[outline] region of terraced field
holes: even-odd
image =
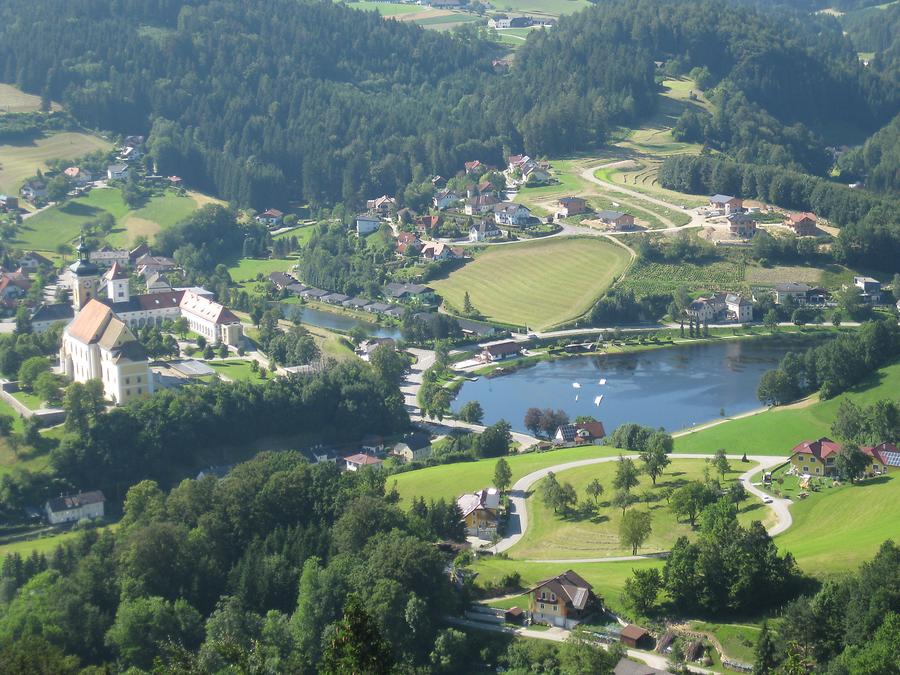
[[[630,257],[626,250],[612,243],[592,238],[555,237],[551,239],[491,247],[445,279],[430,283],[452,308],[462,310],[465,292],[468,292],[473,306],[488,319],[508,324],[533,328],[546,328],[577,317],[584,313],[627,267]]]

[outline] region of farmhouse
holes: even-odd
[[[511,27],[511,21],[507,16],[498,17],[489,19],[488,24],[489,27],[495,29],[507,29]]]
[[[32,180],[25,183],[20,190],[20,194],[26,201],[33,202],[38,199],[44,199],[47,195],[47,190],[45,182],[38,180]]]
[[[557,627],[572,628],[580,622],[597,601],[592,591],[592,586],[571,569],[562,574],[539,582],[529,591],[532,622],[545,622]]]
[[[726,215],[743,210],[743,204],[742,199],[728,195],[716,194],[709,198],[709,206],[713,209],[721,212]]]
[[[739,294],[727,293],[725,300],[726,308],[729,320],[743,323],[752,321],[753,317],[753,306],[751,301]]]
[[[832,476],[836,474],[835,467],[836,459],[843,449],[841,445],[826,437],[813,441],[806,441],[795,446],[791,452],[790,463],[797,473],[818,476]],[[886,474],[888,463],[881,451],[889,452],[897,450],[890,444],[884,443],[874,447],[860,446],[860,451],[868,457],[868,464],[864,474],[869,477]]]
[[[792,228],[797,236],[815,236],[817,233],[817,219],[814,213],[803,212],[805,213],[793,214],[785,221],[786,225]]]
[[[367,210],[384,218],[388,217],[396,210],[397,202],[395,198],[385,195],[383,195],[375,199],[367,200],[366,206]]]
[[[729,232],[734,236],[747,239],[755,235],[757,228],[756,220],[749,215],[744,213],[733,213],[728,216],[729,228]]]
[[[686,313],[696,321],[703,322],[713,321],[726,311],[726,294],[718,293],[708,297],[702,297],[695,300],[686,308]]]
[[[527,225],[532,213],[524,205],[511,202],[506,202],[495,207],[495,220],[497,224],[519,227]]]
[[[103,517],[105,498],[101,491],[92,491],[70,495],[65,495],[46,501],[44,509],[48,522],[53,525],[65,523],[76,522],[82,519],[94,519]]]
[[[879,304],[881,301],[881,283],[872,277],[860,276],[854,276],[854,285],[861,290],[860,296],[863,301],[869,304]]]
[[[503,234],[494,221],[488,219],[484,219],[477,225],[473,225],[469,230],[469,242],[479,242],[494,238],[501,237]]]
[[[584,213],[587,209],[587,203],[585,199],[578,197],[568,196],[559,199],[557,206],[557,217],[563,218]]]
[[[509,340],[502,340],[483,344],[479,357],[482,362],[494,362],[517,356],[521,350],[521,345],[515,341]]]
[[[627,213],[610,210],[602,210],[596,216],[602,223],[614,226],[616,230],[625,231],[634,229],[635,225],[634,216]]]
[[[380,219],[375,216],[367,214],[357,215],[355,222],[356,233],[361,236],[371,233],[379,229],[380,225]]]
[[[554,444],[560,446],[570,447],[578,445],[595,444],[600,444],[605,435],[605,430],[602,422],[582,422],[580,423],[568,424],[558,427],[554,436]]]
[[[260,224],[270,227],[276,227],[282,224],[284,215],[284,213],[277,209],[271,208],[255,216],[255,221]]]
[[[484,539],[491,539],[497,532],[500,504],[500,494],[495,488],[486,488],[473,493],[465,494],[457,498],[457,505],[461,513],[467,535],[478,537]]]
[[[431,445],[430,438],[427,434],[420,432],[414,432],[404,436],[402,440],[394,445],[392,454],[402,459],[407,462],[418,461],[422,461],[428,458],[431,453]]]

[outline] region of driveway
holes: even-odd
[[[575,461],[544,468],[533,472],[519,479],[510,490],[510,509],[506,535],[490,550],[496,553],[505,552],[517,544],[522,538],[528,526],[528,515],[526,505],[526,498],[531,487],[552,472],[556,473],[576,468],[619,460],[617,456],[610,456]],[[740,479],[747,491],[762,500],[769,496],[751,484],[750,479],[755,473],[779,465],[785,461],[783,457],[761,456],[748,456],[749,461],[754,462],[754,466],[741,475]],[[793,521],[789,510],[790,500],[774,498],[771,507],[776,520],[775,525],[768,530],[770,536],[774,536],[788,529]],[[654,555],[542,560],[530,560],[526,562],[549,562],[565,564],[573,563],[604,562],[656,558],[659,554]],[[695,459],[708,459],[712,455],[687,453],[670,456],[674,458]],[[729,460],[742,460],[742,455],[728,455]],[[637,457],[630,454],[625,456]]]

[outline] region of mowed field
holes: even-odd
[[[599,500],[599,508],[594,515],[586,517],[575,516],[561,517],[546,506],[540,496],[541,482],[536,485],[527,501],[529,527],[521,541],[508,551],[509,556],[518,559],[535,560],[632,555],[631,547],[621,547],[618,534],[623,512],[609,503],[614,491],[612,487],[617,461],[568,470],[557,474],[558,481],[571,483],[580,499],[588,499],[584,488],[596,478],[606,490]],[[687,522],[679,522],[666,503],[664,493],[665,489],[675,489],[693,480],[702,480],[706,460],[675,459],[658,479],[655,488],[647,475],[641,474],[639,485],[632,489],[633,494],[646,500],[630,508],[650,511],[652,518],[652,533],[638,553],[656,553],[670,550],[679,536],[691,536],[693,530]],[[757,498],[749,498],[741,504],[740,522],[746,524],[753,520],[765,521],[769,516],[768,509]],[[721,483],[726,486],[751,466],[732,461],[732,470]],[[711,468],[711,476],[717,476],[715,470]]]
[[[566,14],[570,14],[591,6],[591,3],[586,0],[495,0],[491,3],[497,11],[521,13],[536,15],[557,17]]]
[[[170,190],[151,197],[140,209],[130,210],[125,203],[118,188],[93,189],[87,195],[70,200],[59,206],[52,207],[24,220],[20,228],[16,243],[19,247],[54,252],[60,244],[71,244],[86,224],[96,220],[104,213],[110,213],[116,220],[116,227],[106,237],[107,242],[114,246],[128,246],[139,236],[145,236],[151,239],[158,232],[186,218],[203,204],[214,201],[204,195],[192,193],[182,196]]]
[[[462,311],[465,293],[468,292],[473,306],[488,319],[514,325],[532,328],[546,328],[577,317],[587,311],[596,300],[628,266],[630,258],[628,251],[614,244],[596,239],[564,237],[556,237],[549,239],[490,247],[447,278],[429,284],[456,310]]]
[[[758,414],[733,420],[675,438],[675,452],[702,453],[712,453],[719,448],[724,448],[728,454],[781,455],[787,457],[794,446],[803,441],[831,434],[830,428],[842,400],[849,398],[859,405],[869,405],[880,399],[900,400],[900,363],[896,363],[878,371],[860,385],[831,400],[825,401],[808,400],[791,406],[777,407]]]
[[[113,144],[97,136],[76,132],[61,132],[33,140],[20,143],[0,145],[0,193],[15,195],[24,181],[38,170],[46,168],[46,161],[53,159],[72,159],[98,150],[109,151]]]
[[[18,113],[35,112],[40,110],[40,106],[41,100],[40,96],[28,94],[11,85],[0,83],[0,114],[5,113]],[[54,102],[50,104],[52,110],[60,110],[61,106]]]

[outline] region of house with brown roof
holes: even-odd
[[[397,203],[396,199],[387,195],[383,195],[374,199],[367,200],[366,207],[369,212],[374,213],[383,218],[387,218],[397,209]]]
[[[465,526],[466,533],[471,536],[487,539],[491,539],[497,532],[500,510],[500,494],[496,488],[485,488],[472,493],[464,494],[457,498],[457,505],[462,515],[461,519]]]
[[[592,586],[571,569],[562,574],[539,582],[528,592],[530,597],[530,609],[532,621],[570,629],[579,623],[598,601],[592,590]]]
[[[786,225],[792,228],[797,236],[816,236],[818,232],[817,227],[817,218],[814,213],[804,212],[805,213],[792,214],[785,222]]]
[[[512,340],[502,340],[483,344],[479,357],[481,361],[487,363],[499,361],[517,356],[521,352],[522,345]]]
[[[583,198],[572,196],[568,196],[559,199],[557,205],[557,217],[563,218],[584,213],[587,211],[587,201]]]
[[[40,254],[34,251],[26,251],[19,260],[18,263],[20,267],[29,272],[33,272],[43,268],[53,268],[54,264],[52,261]]]
[[[709,197],[709,206],[716,211],[719,211],[725,215],[743,210],[743,203],[742,199],[729,195],[717,194]]]
[[[843,449],[842,445],[826,437],[816,440],[803,442],[794,447],[791,453],[790,464],[799,475],[821,476],[836,476],[836,459]],[[869,459],[864,475],[870,477],[886,474],[888,470],[888,459],[883,453],[891,452],[891,447],[895,453],[896,449],[892,444],[883,443],[876,446],[859,446],[860,451]]]
[[[757,233],[757,221],[751,216],[744,213],[737,212],[730,214],[727,218],[729,225],[729,231],[732,236],[747,239],[751,238]]]
[[[633,624],[629,624],[622,629],[620,636],[621,643],[629,647],[636,648],[649,648],[652,638],[647,630]]]
[[[284,215],[284,213],[277,209],[271,208],[255,216],[256,222],[267,226],[268,227],[276,227],[282,224]]]
[[[380,469],[383,464],[382,460],[372,455],[360,453],[357,453],[344,458],[344,467],[346,471],[358,471],[365,468],[370,467],[374,469]]]
[[[605,430],[602,422],[584,422],[562,425],[558,427],[554,436],[554,445],[570,447],[578,445],[595,444],[600,444],[605,436]]]
[[[635,226],[635,220],[633,215],[623,212],[611,210],[601,210],[597,215],[597,219],[604,224],[611,225],[617,230],[622,231],[632,230]]]
[[[46,502],[44,509],[48,522],[53,525],[74,522],[84,519],[91,519],[102,518],[104,514],[105,497],[100,490],[68,495],[61,495]]]

